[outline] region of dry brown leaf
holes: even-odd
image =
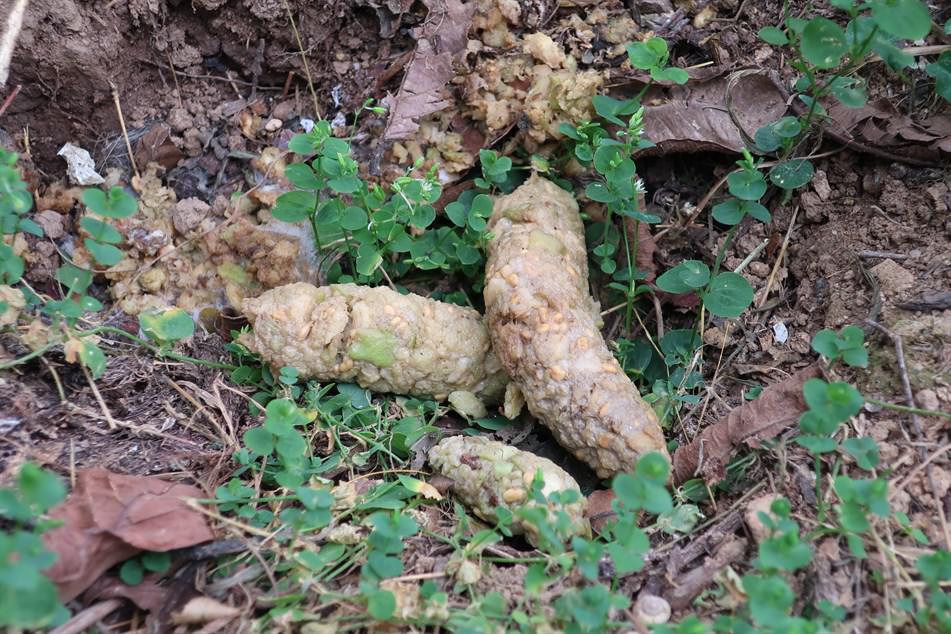
[[[113,577],[100,577],[86,592],[83,598],[86,603],[113,598],[125,598],[131,600],[139,609],[149,612],[155,612],[161,608],[168,594],[168,588],[157,584],[155,580],[147,579],[136,585],[127,585],[117,578]]]
[[[419,128],[418,119],[449,107],[453,102],[446,92],[446,85],[453,76],[453,59],[466,48],[468,31],[475,8],[475,3],[464,4],[461,0],[423,0],[429,9],[429,14],[423,26],[416,31],[417,45],[414,55],[407,68],[398,94],[394,97],[388,96],[384,102],[391,111],[384,138],[388,140],[405,139],[414,134]]]
[[[58,554],[57,562],[45,573],[58,586],[61,600],[67,601],[77,596],[111,567],[142,550],[163,552],[212,540],[214,536],[203,515],[187,506],[182,498],[202,497],[202,491],[196,487],[168,482],[156,477],[121,475],[96,468],[80,470],[75,488],[64,503],[52,510],[50,517],[64,521],[63,525],[45,534],[44,541],[48,549]]]
[[[691,80],[685,86],[662,86],[649,92],[643,101],[645,108],[645,137],[655,143],[656,147],[642,151],[640,155],[709,151],[737,153],[752,145],[751,139],[758,129],[781,118],[787,111],[786,95],[780,84],[768,71],[744,70],[728,73],[727,68],[713,67],[690,72]]]
[[[700,476],[709,484],[723,479],[729,458],[733,450],[742,443],[754,446],[759,441],[774,437],[795,421],[807,409],[802,394],[802,386],[808,379],[820,376],[820,368],[816,365],[812,365],[778,383],[767,386],[756,400],[748,402],[734,409],[726,416],[707,428],[689,444],[681,446],[673,456],[674,480],[678,483]]]
[[[890,100],[882,98],[871,102],[860,108],[848,108],[838,103],[829,106],[828,113],[831,119],[830,130],[857,142],[904,157],[924,161],[945,159],[951,152],[951,115],[937,115],[922,121],[915,121],[901,113]]]
[[[144,168],[148,163],[155,162],[167,169],[173,169],[184,156],[184,155],[170,139],[170,129],[167,125],[160,123],[152,126],[137,142],[134,155],[136,163],[140,168]]]
[[[172,620],[175,624],[199,624],[229,618],[233,618],[242,612],[239,608],[229,606],[208,597],[200,596],[188,601],[181,611],[173,615]]]
[[[609,521],[616,519],[616,515],[613,510],[612,503],[615,498],[615,493],[611,490],[596,490],[587,497],[587,503],[585,509],[585,514],[589,521],[595,533],[599,533]]]

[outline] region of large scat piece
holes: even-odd
[[[487,331],[478,311],[413,295],[403,295],[387,288],[374,288],[345,284],[317,287],[304,283],[296,283],[273,289],[243,303],[243,309],[254,329],[240,341],[274,367],[289,366],[296,368],[302,377],[324,381],[351,382],[374,391],[431,397],[476,405],[472,415],[484,416],[477,403],[494,403],[501,400],[508,380],[491,348]]]
[[[656,451],[667,457],[664,437],[655,412],[645,403],[608,348],[599,330],[600,322],[598,307],[588,292],[586,251],[583,228],[576,201],[570,194],[549,181],[535,176],[511,194],[497,199],[488,228],[495,236],[489,244],[485,291],[486,317],[493,347],[513,382],[521,391],[531,413],[551,429],[557,441],[604,478],[633,470],[640,455]]]
[[[505,444],[482,437],[457,436],[444,439],[430,450],[429,460],[436,472],[453,480],[452,492],[478,516],[490,522],[497,522],[496,507],[501,506],[513,512],[519,508],[539,506],[531,497],[530,491],[537,472],[541,472],[544,483],[542,493],[548,498],[555,492],[574,491],[578,493],[577,502],[562,505],[549,502],[548,511],[563,510],[570,519],[570,532],[574,535],[587,535],[590,531],[584,512],[585,503],[578,484],[568,473],[549,460]],[[523,521],[516,515],[511,526],[514,534],[524,534],[531,543],[538,545],[537,531],[533,525]]]

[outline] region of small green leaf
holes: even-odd
[[[689,79],[689,74],[686,70],[676,67],[670,67],[663,69],[651,69],[651,77],[656,81],[669,81],[681,85],[687,83]]]
[[[274,436],[269,432],[261,427],[254,427],[246,431],[243,436],[243,441],[248,450],[259,456],[270,456],[274,449]]]
[[[80,221],[81,227],[90,234],[92,238],[99,242],[114,244],[118,244],[122,242],[124,238],[115,227],[103,221],[93,217],[85,216]]]
[[[769,44],[779,46],[788,44],[789,40],[784,31],[776,27],[768,26],[761,29],[758,33],[760,39]]]
[[[867,103],[868,99],[865,82],[863,79],[854,77],[839,77],[834,79],[831,85],[832,94],[845,106],[849,108],[861,108]]]
[[[121,580],[126,584],[132,586],[140,584],[144,578],[144,571],[142,566],[138,559],[128,559],[120,568],[119,575]]]
[[[142,566],[147,570],[151,572],[165,572],[171,567],[171,555],[167,552],[144,552],[141,557]]]
[[[271,211],[275,218],[282,221],[290,223],[296,223],[308,219],[315,210],[317,206],[317,196],[315,193],[306,191],[293,191],[280,195]]]
[[[161,342],[174,342],[193,336],[195,329],[195,325],[191,315],[182,309],[176,308],[161,312],[147,312],[140,314],[139,321],[144,333],[154,340]]]
[[[79,356],[81,363],[89,369],[94,379],[99,377],[104,373],[107,363],[106,358],[102,350],[94,343],[88,340],[83,340],[79,348]]]
[[[771,181],[777,186],[783,189],[792,190],[802,187],[811,181],[815,171],[812,163],[806,159],[791,159],[776,166],[771,170],[769,176]]]
[[[939,57],[937,62],[929,64],[925,67],[925,72],[930,76],[935,78],[936,84],[936,93],[948,101],[951,101],[951,51],[944,51]]]
[[[660,289],[670,293],[679,294],[687,293],[706,285],[710,277],[710,268],[700,260],[685,260],[657,278],[656,283]]]
[[[872,17],[883,31],[899,38],[911,40],[916,40],[924,38],[929,34],[931,27],[931,17],[927,6],[919,0],[870,0],[868,4],[872,12]]]
[[[711,282],[707,291],[702,296],[704,305],[713,315],[729,318],[735,318],[741,315],[752,302],[754,294],[752,286],[742,275],[730,272],[724,272],[717,275]]]
[[[765,193],[767,189],[767,185],[763,176],[759,171],[755,170],[743,170],[736,172],[730,174],[727,179],[729,191],[734,196],[740,199],[754,201],[759,200]]]
[[[810,63],[821,69],[830,69],[838,66],[849,47],[846,38],[845,32],[834,22],[826,18],[818,17],[810,20],[803,30],[801,50],[803,57]]]
[[[121,261],[124,256],[124,252],[113,245],[100,243],[90,238],[84,238],[83,243],[86,248],[93,257],[97,264],[107,267],[113,266]]]
[[[654,37],[645,42],[636,42],[628,45],[627,50],[629,61],[633,67],[644,70],[648,70],[661,67],[665,65],[669,54],[666,41],[661,38]]]
[[[367,228],[369,219],[365,210],[359,207],[352,206],[345,208],[340,218],[340,224],[343,229],[354,231]]]
[[[795,595],[786,582],[780,576],[768,576],[764,577],[748,575],[743,577],[743,588],[749,598],[749,607],[751,616],[756,623],[763,625],[780,622],[784,620],[795,599]]]
[[[871,438],[867,437],[847,438],[842,444],[842,448],[851,456],[856,460],[856,464],[861,468],[869,471],[874,469],[879,463],[879,449],[878,444]]]
[[[294,163],[286,167],[284,174],[287,179],[297,188],[307,190],[317,190],[322,188],[323,184],[309,165],[305,163]]]
[[[52,472],[41,468],[35,464],[27,462],[21,467],[17,482],[19,492],[25,502],[31,505],[39,507],[42,513],[46,511],[62,501],[66,495],[66,488],[61,479]]]

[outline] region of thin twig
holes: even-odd
[[[122,110],[118,88],[112,81],[110,85],[115,106],[131,166],[136,177],[140,179],[140,174],[136,164],[125,121]]]
[[[311,93],[316,117],[322,119],[317,95],[302,40],[299,32],[289,4],[287,0],[282,0],[289,19],[300,53],[309,89]]]
[[[111,430],[115,430],[119,426],[117,422],[112,416],[94,380],[89,371],[84,364],[79,364],[82,371],[88,382],[98,404]]]
[[[119,608],[123,602],[121,599],[110,599],[94,605],[78,613],[63,625],[52,630],[49,634],[81,634],[88,629]]]
[[[903,350],[903,345],[901,336],[872,320],[866,320],[866,323],[891,338],[894,345],[900,377],[908,407],[914,410],[918,410],[911,387]],[[926,472],[939,519],[941,524],[945,540],[945,547],[951,551],[951,534],[945,514],[941,497],[936,493],[938,491],[931,466],[931,462],[926,459],[924,447],[919,447],[918,452]],[[917,411],[910,411],[914,430],[918,440],[922,441],[924,437],[922,426]]]
[[[22,26],[24,15],[28,4],[28,0],[15,0],[15,1],[9,12],[5,29],[0,42],[0,88],[4,87],[9,77],[9,70],[12,57]]]
[[[757,308],[762,308],[768,297],[777,274],[783,262],[784,258],[796,221],[800,207],[796,205],[780,250],[775,263],[770,273],[762,295],[758,303]]]

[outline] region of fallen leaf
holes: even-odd
[[[114,474],[104,469],[93,468],[79,471],[75,488],[64,502],[51,511],[50,518],[64,521],[62,525],[44,534],[45,547],[59,555],[56,563],[45,573],[58,586],[61,600],[68,601],[77,596],[111,567],[142,550],[163,552],[212,540],[214,536],[203,515],[186,505],[182,498],[204,496],[197,487],[168,482],[157,477]]]
[[[707,428],[692,442],[677,449],[673,457],[674,479],[678,484],[701,475],[709,485],[725,478],[726,465],[733,450],[744,443],[754,447],[760,441],[774,437],[783,431],[807,409],[802,394],[802,387],[806,380],[821,375],[818,365],[812,365],[779,382],[765,387],[759,397],[734,409],[726,416]]]
[[[159,123],[154,125],[137,141],[134,155],[137,166],[144,168],[148,163],[155,162],[169,170],[175,168],[184,155],[170,139],[170,129],[166,124]]]
[[[208,597],[200,596],[192,599],[183,607],[181,611],[173,615],[172,620],[174,624],[196,624],[205,623],[222,619],[233,618],[241,613],[241,609],[230,606]]]
[[[616,515],[612,505],[615,495],[612,490],[597,490],[588,495],[585,513],[595,533],[599,533],[609,521],[616,519]]]
[[[691,80],[683,86],[670,85],[654,87],[642,100],[645,110],[645,137],[657,146],[642,150],[638,156],[709,151],[737,153],[753,145],[751,140],[758,129],[781,118],[787,111],[787,96],[780,82],[768,71],[748,70],[729,72],[725,67],[713,67],[690,72]],[[627,74],[635,82],[647,81],[647,76]]]
[[[854,141],[891,154],[900,157],[926,163],[941,160],[951,154],[951,115],[936,115],[920,121],[916,121],[901,113],[890,100],[883,98],[871,102],[860,108],[848,108],[838,103],[828,106],[828,114],[831,119],[827,129],[831,134],[841,136],[847,141]],[[796,104],[796,109],[803,109],[802,105]]]
[[[383,103],[391,110],[384,136],[386,140],[406,139],[419,129],[418,119],[449,107],[453,102],[446,92],[446,85],[454,75],[453,59],[466,48],[468,31],[475,8],[475,3],[464,4],[461,0],[423,0],[430,11],[426,21],[414,34],[417,39],[417,47],[404,75],[400,89],[395,97],[388,96]]]
[[[96,601],[114,598],[125,598],[131,600],[139,609],[149,612],[154,612],[160,609],[165,601],[168,589],[159,585],[153,580],[147,579],[136,585],[127,585],[117,578],[113,577],[101,577],[89,587],[82,599],[88,604]]]

